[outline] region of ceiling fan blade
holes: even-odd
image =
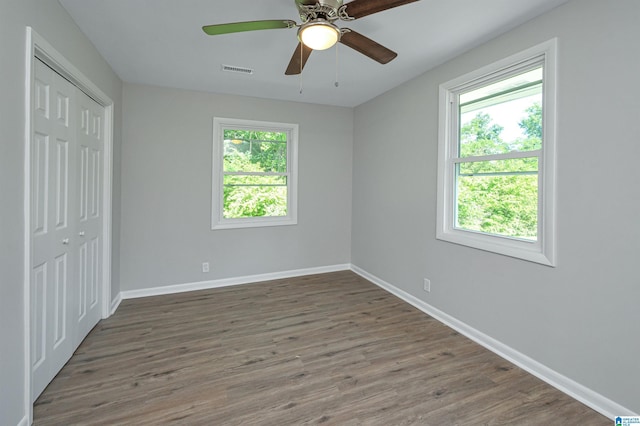
[[[398,54],[361,34],[351,30],[350,30],[342,34],[340,41],[343,44],[357,51],[382,64],[386,64],[395,58]]]
[[[313,49],[312,49],[301,43],[298,43],[287,68],[284,75],[295,75],[300,74],[306,63]]]
[[[419,0],[354,0],[345,4],[345,11],[347,15],[355,19],[386,10],[414,2]]]
[[[296,26],[296,22],[291,20],[262,20],[258,21],[251,21],[231,23],[203,26],[202,28],[205,33],[209,35],[218,35],[239,32],[273,29],[291,28]]]

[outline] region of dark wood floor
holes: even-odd
[[[124,301],[112,317],[99,323],[34,405],[34,425],[106,424],[271,425],[327,424],[344,425],[611,425],[611,421],[351,272],[339,272],[257,284]]]

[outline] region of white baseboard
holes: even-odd
[[[347,270],[350,270],[351,264],[341,264],[327,266],[293,270],[271,273],[253,275],[221,279],[180,284],[164,286],[135,290],[122,291],[118,296],[119,300],[178,293],[199,290],[218,288],[243,284],[248,284],[279,279]]]
[[[24,416],[17,425],[18,426],[29,426],[29,423],[28,416]]]
[[[351,270],[357,274],[386,290],[408,303],[491,351],[563,392],[568,395],[611,419],[621,415],[638,416],[630,410],[592,390],[555,371],[520,352],[481,332],[461,321],[443,312],[408,293],[352,264]]]

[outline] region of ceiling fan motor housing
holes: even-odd
[[[329,21],[333,21],[339,18],[339,9],[343,4],[343,0],[319,0],[313,4],[299,4],[300,13],[301,19],[305,22],[320,18],[325,19]]]
[[[327,6],[335,10],[337,10],[341,5],[342,7],[343,1],[341,0],[318,0],[318,3],[323,6]]]

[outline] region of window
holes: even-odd
[[[297,148],[298,126],[294,124],[263,122],[215,117],[214,122],[213,153],[213,164],[212,229],[289,225],[297,224],[297,198],[296,194],[297,172]]]
[[[548,265],[555,265],[555,51],[556,41],[552,40],[536,47],[455,79],[440,86],[437,238],[444,240]]]

